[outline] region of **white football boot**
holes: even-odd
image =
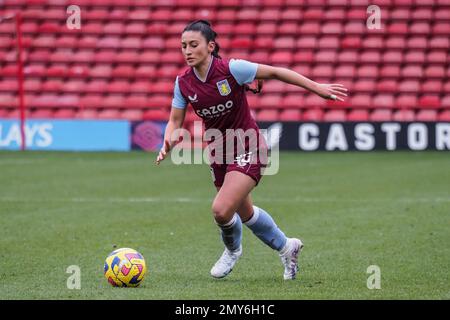
[[[212,268],[210,272],[213,277],[216,278],[222,278],[228,275],[232,270],[234,266],[242,254],[242,246],[241,246],[235,251],[231,251],[226,248],[225,249],[222,255]]]
[[[297,274],[299,270],[298,263],[298,257],[300,253],[304,246],[301,240],[296,238],[288,238],[285,248],[281,251],[284,253],[280,253],[280,257],[285,269],[284,270],[284,280],[290,280],[295,279]]]

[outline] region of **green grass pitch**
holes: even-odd
[[[277,223],[287,235],[300,237],[306,245],[300,259],[301,271],[297,280],[286,282],[282,280],[283,269],[278,254],[264,245],[244,226],[243,255],[230,276],[221,280],[211,279],[209,270],[224,249],[209,209],[215,193],[207,165],[190,165],[176,166],[167,161],[158,167],[153,164],[155,154],[137,152],[115,153],[0,152],[0,299],[305,299],[450,299],[450,154],[442,152],[306,153],[282,153],[279,174],[272,176],[265,176],[253,193],[254,203],[271,213]],[[103,276],[103,260],[113,250],[113,246],[134,248],[144,254],[149,272],[139,288],[112,288]],[[81,270],[81,289],[69,290],[66,285],[69,265],[78,265]],[[381,289],[368,290],[367,285],[367,267],[378,265],[381,271]]]

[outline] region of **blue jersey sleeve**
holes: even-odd
[[[177,77],[175,82],[174,91],[172,102],[172,106],[176,108],[182,109],[186,108],[187,104],[186,100],[184,98],[181,93],[181,91],[178,84],[178,77]]]
[[[229,63],[230,72],[237,81],[239,85],[250,83],[254,80],[256,75],[258,64],[250,62],[245,60],[237,59],[231,59]]]

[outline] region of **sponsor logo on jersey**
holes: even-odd
[[[198,94],[194,94],[194,96],[193,97],[189,96],[188,97],[191,103],[196,102],[198,102],[197,95]]]
[[[231,89],[229,84],[227,80],[225,79],[216,83],[218,89],[220,94],[223,96],[226,96],[230,94],[231,93]]]
[[[196,113],[201,117],[206,117],[210,118],[213,117],[217,117],[223,114],[233,107],[233,102],[232,100],[228,100],[225,104],[220,104],[213,106],[208,107],[198,110],[196,110]]]

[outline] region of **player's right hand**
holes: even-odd
[[[168,141],[166,140],[164,140],[164,144],[163,148],[159,151],[159,153],[155,162],[158,166],[162,160],[163,161],[166,158],[167,154],[170,150],[170,145]]]

